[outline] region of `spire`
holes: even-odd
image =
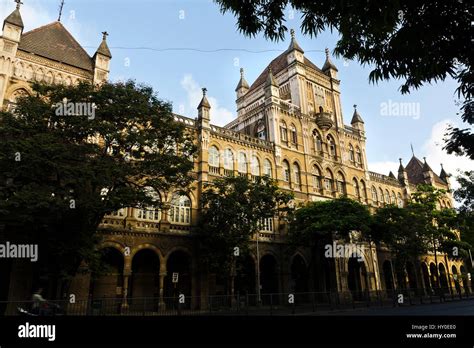
[[[108,35],[110,35],[105,31],[101,33],[103,34],[103,36],[102,41],[96,52],[96,54],[98,53],[103,55],[109,58],[112,58],[112,56],[107,44],[106,40]]]
[[[390,171],[388,176],[393,179],[397,179],[396,178],[392,171]]]
[[[6,23],[12,24],[19,27],[23,29],[25,27],[24,26],[20,12],[20,7],[22,3],[21,0],[15,0],[16,4],[17,2],[16,8],[4,21],[4,27]]]
[[[322,71],[324,72],[330,69],[332,69],[336,71],[337,72],[338,70],[334,64],[332,62],[329,55],[329,49],[327,48],[325,49],[326,59],[324,65],[323,64]]]
[[[290,30],[291,40],[290,45],[287,51],[297,50],[298,51],[302,53],[304,53],[303,49],[300,47],[295,38],[295,33],[294,29],[292,29]]]
[[[445,171],[442,162],[441,164],[441,168],[440,177],[443,181],[448,181],[445,179],[449,178],[450,175]]]
[[[240,74],[241,76],[238,84],[235,90],[236,91],[238,91],[240,88],[244,88],[248,89],[249,87],[248,83],[247,82],[244,77],[244,69],[242,68],[240,68]]]
[[[402,158],[399,158],[399,161],[400,163],[398,171],[399,173],[405,171],[405,169],[402,163]]]
[[[198,104],[198,109],[202,108],[202,107],[210,109],[211,107],[207,99],[206,94],[207,90],[206,88],[202,88],[203,96],[201,101],[199,105]]]
[[[360,123],[364,124],[364,122],[357,110],[357,105],[355,104],[352,106],[354,107],[354,111],[353,116],[351,122],[352,126],[353,125],[356,123]]]
[[[271,66],[269,66],[268,71],[268,73],[265,86],[273,86],[278,87],[278,85],[275,78],[274,77]]]
[[[428,164],[426,158],[427,157],[423,157],[424,161],[423,167],[423,171],[430,171],[431,169]]]

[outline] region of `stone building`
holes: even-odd
[[[199,269],[200,252],[193,229],[198,217],[198,203],[205,184],[221,176],[245,176],[251,179],[265,174],[276,180],[280,188],[294,193],[296,204],[309,201],[326,200],[345,195],[358,201],[374,210],[387,204],[404,205],[419,183],[427,183],[443,189],[450,189],[449,176],[444,170],[438,175],[424,162],[413,156],[405,167],[400,159],[399,173],[386,175],[369,171],[366,153],[366,136],[363,119],[355,105],[350,124],[346,124],[342,110],[338,71],[326,49],[326,60],[320,68],[306,57],[292,30],[289,48],[273,60],[250,86],[242,71],[236,90],[237,118],[223,128],[212,124],[212,110],[204,90],[196,119],[175,115],[176,122],[181,122],[195,135],[198,151],[193,174],[196,178],[192,191],[186,197],[174,191],[157,193],[161,201],[166,203],[166,210],[127,208],[105,217],[99,229],[103,239],[101,248],[108,248],[103,261],[111,266],[112,273],[96,278],[88,274],[78,274],[69,290],[79,299],[108,297],[120,299],[123,306],[133,305],[134,298],[160,298],[160,303],[178,291],[192,299],[188,302],[194,307],[205,305],[208,295],[224,293],[225,284],[222,280]],[[389,250],[376,250],[374,245],[364,244],[362,262],[355,261],[357,256],[336,259],[330,262],[322,257],[313,262],[309,250],[302,249],[288,253],[285,221],[276,218],[264,220],[258,238],[254,236],[251,255],[241,262],[243,271],[236,279],[236,291],[242,293],[256,293],[258,272],[262,293],[321,291],[349,291],[382,290],[396,287],[429,288],[440,284],[454,292],[455,283],[453,274],[466,273],[462,263],[449,260],[443,255],[427,255],[416,265],[407,265],[407,274],[395,276],[391,266]],[[3,35],[0,39],[0,106],[8,108],[18,96],[31,91],[29,84],[33,81],[72,84],[82,79],[98,83],[108,78],[111,55],[106,42],[106,32],[95,55],[91,58],[60,22],[55,22],[23,34],[23,24],[18,6],[4,21]],[[22,299],[31,292],[27,284],[18,285],[15,274],[10,281],[10,289],[24,287],[23,291],[16,291],[10,298]],[[448,193],[439,203],[440,207],[452,207],[452,196]],[[414,266],[421,268],[422,279],[414,280]],[[172,281],[172,273],[180,274],[176,290]],[[436,262],[442,279],[435,279]],[[461,283],[463,291],[469,287]]]

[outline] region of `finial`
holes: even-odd
[[[240,68],[240,72],[242,79],[244,76],[244,69],[242,68]]]
[[[442,170],[444,170],[443,165],[444,164],[440,163]]]
[[[202,87],[203,97],[206,95],[207,90],[208,89],[204,87],[203,89]]]
[[[295,39],[295,33],[294,29],[290,29],[290,34],[292,39]]]
[[[354,104],[353,106],[356,111],[357,108],[357,104]]]
[[[64,5],[64,0],[61,0],[61,5],[60,3],[59,9],[58,22],[60,22],[62,14],[63,7]]]
[[[413,157],[415,156],[414,149],[412,143],[410,143],[411,148]]]
[[[426,157],[423,157],[424,161],[425,165],[426,163]]]
[[[399,158],[400,165],[402,165],[402,158]]]
[[[329,50],[330,49],[326,48],[325,49],[326,58],[329,59]]]
[[[109,35],[107,31],[103,31],[105,32],[102,32],[103,36],[103,40],[105,41],[108,35]]]
[[[16,9],[20,9],[21,4],[24,4],[20,1],[22,0],[15,0],[13,1],[17,3],[16,8]]]

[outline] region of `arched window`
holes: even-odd
[[[388,190],[386,190],[385,193],[385,202],[386,204],[390,204],[391,203],[390,200],[390,194]]]
[[[256,132],[256,136],[261,139],[265,140],[266,138],[266,131],[264,122],[261,120],[260,120],[257,125]]]
[[[120,218],[125,217],[127,212],[127,208],[120,208],[119,210],[115,211],[105,215],[105,216],[110,217],[116,217]]]
[[[287,182],[290,182],[290,171],[288,162],[285,159],[282,164],[283,172],[283,180]]]
[[[354,149],[351,143],[349,146],[349,158],[352,163],[355,161]]]
[[[360,200],[360,193],[358,181],[355,177],[353,180],[353,184],[354,196],[358,199],[356,200]]]
[[[174,193],[172,196],[170,204],[169,217],[171,223],[176,224],[189,225],[191,221],[191,201],[187,196]]]
[[[327,168],[325,175],[325,189],[329,191],[333,191],[333,176],[332,172],[328,169]]]
[[[287,127],[285,122],[283,120],[280,124],[280,133],[281,141],[283,142],[287,142],[288,140],[287,131]]]
[[[384,204],[384,194],[382,188],[379,188],[379,195],[380,203],[383,204]]]
[[[329,155],[334,158],[336,158],[336,145],[334,140],[332,136],[328,134],[327,139]]]
[[[378,202],[378,197],[376,188],[373,185],[371,189],[372,193],[372,199],[375,204],[379,203]]]
[[[298,142],[297,136],[297,132],[296,128],[294,124],[291,124],[291,129],[290,127],[291,133],[291,140],[293,144],[297,144]]]
[[[403,201],[402,197],[400,193],[398,193],[397,198],[397,204],[399,208],[403,208]]]
[[[233,170],[234,162],[234,158],[232,150],[228,149],[226,149],[224,153],[224,169],[231,170]]]
[[[337,189],[340,194],[345,194],[345,181],[342,173],[340,172],[338,172],[337,177]]]
[[[251,163],[251,174],[254,176],[260,176],[260,163],[257,157],[256,156],[252,156]]]
[[[209,149],[209,166],[215,167],[218,168],[219,166],[219,151],[215,146],[211,146]]]
[[[271,162],[267,159],[265,159],[264,164],[264,175],[265,175],[271,178],[272,176],[272,167]]]
[[[315,165],[314,164],[312,173],[313,187],[314,189],[319,191],[321,188],[321,172],[317,166]]]
[[[150,198],[156,203],[148,206],[135,209],[135,216],[138,220],[147,221],[152,221],[157,222],[161,220],[161,210],[158,208],[160,200],[161,200],[159,194],[151,187],[146,187],[144,190],[146,195]]]
[[[322,139],[318,131],[315,129],[314,131],[313,129],[314,141],[314,148],[316,153],[318,153],[322,152],[323,148],[322,143]]]
[[[239,153],[238,167],[238,171],[241,173],[247,173],[247,160],[246,155],[242,152]]]
[[[301,183],[301,177],[300,168],[298,164],[298,163],[295,162],[293,165],[294,181],[297,186],[300,187]]]
[[[391,204],[394,204],[394,206],[397,202],[396,195],[394,191],[392,191],[391,195],[392,193],[391,200]]]
[[[364,202],[368,201],[367,200],[367,194],[366,185],[364,181],[362,179],[360,182],[360,187],[361,197]]]
[[[356,150],[356,162],[359,167],[362,167],[362,157],[361,152],[359,147],[357,145]]]

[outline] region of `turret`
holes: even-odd
[[[338,70],[335,65],[331,61],[328,48],[326,48],[325,51],[326,55],[326,59],[324,64],[321,70],[332,78],[337,78],[337,74]]]
[[[198,110],[198,127],[201,128],[209,128],[210,126],[210,111],[211,107],[208,100],[206,96],[207,90],[206,88],[202,88],[203,96],[197,108]]]
[[[424,163],[422,169],[423,176],[425,183],[429,184],[433,184],[434,180],[433,175],[433,173],[430,167],[427,162],[426,157],[423,157],[424,161]]]
[[[236,96],[237,112],[239,117],[246,105],[245,104],[245,98],[244,98],[249,89],[249,85],[245,79],[244,76],[244,70],[242,67],[240,70],[240,79],[238,84],[235,90],[236,92]]]
[[[24,27],[21,15],[19,10],[20,10],[21,0],[15,0],[16,4],[17,2],[16,8],[10,15],[5,18],[3,25],[3,39],[7,41],[11,41],[10,44],[14,43],[17,45],[19,43]],[[11,51],[15,55],[17,46],[15,48],[15,52]],[[5,46],[4,49],[5,51]]]
[[[444,170],[443,165],[441,162],[441,170],[440,175],[439,175],[442,180],[450,187],[450,181],[449,179],[450,175]]]
[[[292,28],[290,31],[291,39],[291,41],[289,46],[287,50],[287,59],[288,65],[289,65],[295,61],[297,61],[301,63],[304,63],[304,52],[302,48],[300,47],[295,38],[295,32]]]
[[[273,97],[278,98],[280,97],[278,84],[273,74],[271,66],[270,68],[269,66],[267,78],[266,80],[264,90],[265,88],[265,98],[271,98]]]
[[[103,36],[102,41],[98,48],[93,57],[94,65],[94,83],[101,83],[107,81],[110,69],[110,63],[112,56],[107,44],[106,39],[109,34],[106,32],[102,32]]]
[[[398,179],[401,184],[405,186],[408,186],[408,174],[402,163],[402,158],[399,158],[400,166],[399,164],[398,175]]]
[[[364,122],[357,110],[357,105],[354,105],[354,111],[353,116],[351,122],[352,127],[355,129],[362,131],[364,131]]]

